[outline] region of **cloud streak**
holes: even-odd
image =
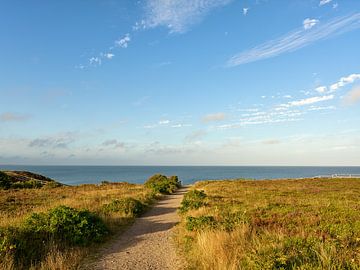
[[[200,21],[209,12],[213,9],[224,6],[233,1],[231,0],[148,0],[145,10],[147,14],[146,19],[135,25],[135,29],[139,29],[154,28],[160,26],[167,27],[171,33],[185,33],[189,26]]]
[[[282,54],[292,52],[307,46],[317,41],[323,40],[360,28],[360,13],[356,13],[351,15],[342,17],[338,17],[327,22],[328,23],[319,24],[309,29],[297,29],[286,34],[276,39],[268,41],[253,48],[234,55],[227,61],[226,66],[231,67],[239,66],[240,65],[274,57]]]

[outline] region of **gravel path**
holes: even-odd
[[[149,210],[146,214],[141,217],[136,219],[135,223],[117,239],[113,241],[101,250],[100,260],[88,266],[87,269],[110,269],[135,270],[139,269],[144,270],[167,269],[176,270],[185,268],[184,262],[176,253],[176,249],[171,239],[172,229],[180,220],[176,211],[179,206],[183,196],[187,188],[182,188],[172,195],[167,195]]]

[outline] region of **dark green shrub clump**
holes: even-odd
[[[206,196],[205,192],[201,190],[202,191],[196,190],[191,190],[185,194],[183,199],[179,210],[183,213],[188,211],[189,210],[193,209],[197,209],[205,205],[204,199],[205,201]]]
[[[12,184],[8,175],[0,171],[0,189],[8,189],[11,187],[11,183]]]
[[[198,231],[207,229],[211,229],[215,228],[216,224],[216,222],[213,216],[205,216],[195,217],[189,216],[187,217],[186,218],[186,229],[190,231]]]
[[[17,182],[12,184],[12,188],[20,188],[18,189],[26,188],[30,189],[35,188],[39,188],[43,187],[43,183],[39,181],[35,180],[29,180],[27,181],[21,182]]]
[[[137,216],[139,215],[145,210],[146,206],[138,200],[131,198],[123,198],[125,199],[114,200],[110,203],[103,206],[103,212],[107,213],[112,212],[121,212],[127,214],[125,215]]]
[[[20,227],[16,227],[0,228],[0,256],[11,255],[19,266],[25,267],[34,262],[40,261],[43,259],[52,243],[56,242],[60,247],[65,248],[68,246],[83,246],[88,245],[93,242],[100,242],[108,232],[107,228],[99,217],[92,213],[86,210],[78,210],[64,206],[60,206],[50,210],[46,213],[34,214],[28,217]]]
[[[169,177],[160,174],[156,174],[148,179],[145,183],[145,186],[152,189],[155,193],[170,194],[175,192],[177,188],[181,187],[181,183],[179,180],[177,176],[173,176]]]
[[[26,229],[32,232],[47,235],[55,239],[63,240],[72,245],[87,245],[93,242],[98,242],[109,232],[100,218],[87,210],[78,210],[65,206],[59,206],[46,213],[37,214],[33,214],[25,220],[25,224],[24,225]]]

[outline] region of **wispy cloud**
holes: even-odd
[[[319,5],[320,6],[322,6],[328,4],[332,2],[332,0],[320,0]]]
[[[338,90],[338,89],[347,85],[355,82],[355,81],[360,79],[360,74],[352,74],[348,76],[340,78],[338,82],[335,83],[330,86],[330,92],[334,92]]]
[[[284,53],[292,52],[307,46],[317,41],[326,39],[338,35],[360,28],[360,13],[356,13],[348,16],[335,18],[326,23],[318,24],[317,26],[310,29],[298,29],[288,33],[282,37],[272,40],[266,42],[249,50],[236,54],[227,61],[227,66],[232,67],[269,58],[277,56]]]
[[[305,30],[311,29],[313,27],[320,22],[318,21],[320,20],[307,18],[303,21],[303,26]]]
[[[352,105],[356,103],[360,102],[360,86],[356,86],[351,91],[350,90],[344,98],[344,101],[345,105]]]
[[[146,19],[134,25],[135,29],[144,28],[152,28],[160,26],[167,27],[171,33],[181,33],[186,31],[190,25],[200,21],[208,12],[215,8],[221,7],[229,4],[233,0],[148,0],[145,8],[146,14]]]
[[[204,116],[202,120],[205,122],[209,122],[220,121],[224,120],[226,117],[225,113],[221,112],[218,113],[210,114]]]
[[[37,138],[30,141],[28,145],[29,147],[40,148],[50,148],[48,147],[55,148],[60,148],[64,149],[68,148],[69,144],[73,143],[75,140],[75,134],[71,132],[67,132],[69,133],[58,134],[53,136]]]
[[[5,112],[0,114],[0,122],[22,122],[27,120],[31,117],[28,115],[20,114],[12,112]]]
[[[131,40],[130,34],[128,32],[125,36],[115,41],[115,46],[118,47],[123,48],[127,48],[129,44],[129,43]]]
[[[102,143],[102,146],[114,148],[125,148],[125,143],[123,142],[121,142],[115,139],[109,139],[111,140],[107,140]]]
[[[207,135],[207,132],[203,130],[196,130],[198,131],[194,131],[186,136],[184,140],[187,143],[197,143]]]
[[[327,95],[323,96],[320,96],[312,97],[304,99],[288,102],[287,104],[283,104],[284,107],[288,107],[301,106],[308,105],[320,102],[334,99],[334,95]]]

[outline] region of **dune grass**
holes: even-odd
[[[204,194],[194,193],[190,196],[185,196],[180,212],[183,217],[177,233],[177,241],[188,260],[190,269],[328,269],[360,269],[360,179],[306,179],[304,180],[233,181],[204,181],[196,183],[194,189],[203,190]]]
[[[54,226],[61,222],[68,224],[74,216],[84,218],[94,214],[105,225],[109,235],[120,231],[133,221],[134,217],[140,213],[154,198],[154,192],[143,185],[139,185],[124,183],[105,183],[101,185],[66,186],[51,188],[31,189],[18,189],[0,190],[0,235],[3,230],[0,246],[0,269],[20,269],[24,268],[39,269],[75,269],[92,247],[81,245],[66,245],[52,238],[45,238],[46,242],[42,248],[44,252],[41,257],[37,256],[35,260],[29,261],[30,255],[26,254],[19,259],[14,251],[27,245],[36,247],[36,243],[45,231],[52,237],[50,226]],[[11,237],[15,237],[15,242],[19,246],[13,247],[4,243]],[[66,220],[62,217],[63,213],[59,209],[68,213],[72,218]],[[35,224],[29,233],[29,220]],[[58,210],[55,217],[59,219],[54,221],[54,209]],[[33,213],[43,213],[39,216]],[[89,212],[82,212],[85,208]],[[119,207],[120,206],[124,207],[123,211]],[[49,218],[53,221],[50,225]],[[26,238],[27,234],[32,239]],[[71,208],[60,208],[64,206]],[[118,207],[109,207],[114,205]],[[50,218],[48,213],[52,214]],[[35,242],[31,244],[30,240]]]

